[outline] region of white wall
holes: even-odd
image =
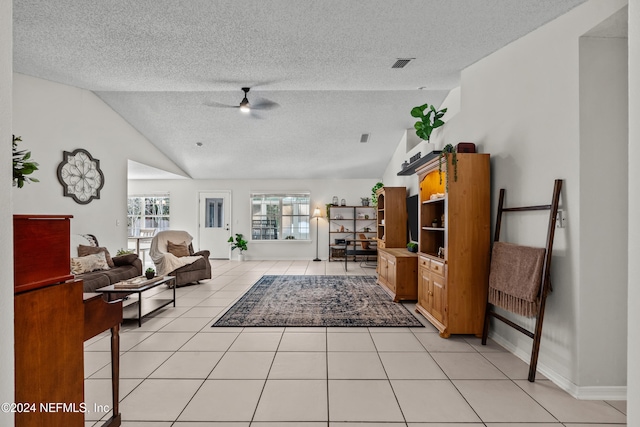
[[[32,158],[39,163],[39,170],[33,174],[41,182],[27,184],[21,189],[13,191],[13,214],[70,214],[74,216],[71,222],[72,233],[95,233],[101,245],[105,245],[112,252],[127,245],[126,197],[127,193],[127,158],[179,174],[184,173],[93,93],[89,91],[16,73],[13,77],[13,128],[16,135],[22,136],[22,147],[32,151]],[[78,148],[86,149],[98,161],[105,177],[100,197],[86,205],[77,204],[72,198],[63,196],[63,189],[56,176],[57,165],[62,161],[63,151],[72,151]]]
[[[230,190],[232,194],[232,233],[241,233],[245,236],[251,236],[249,196],[251,192],[273,191],[271,192],[307,191],[311,192],[311,208],[320,207],[324,217],[326,204],[330,203],[334,195],[340,199],[344,198],[348,205],[361,205],[360,197],[371,197],[371,189],[378,180],[368,179],[333,180],[160,180],[156,181],[146,180],[129,180],[129,194],[143,194],[147,192],[169,191],[171,199],[171,228],[187,230],[194,238],[194,248],[209,249],[200,247],[198,240],[198,208],[199,192],[222,190]],[[284,259],[309,260],[315,258],[316,248],[316,232],[315,221],[311,221],[311,241],[267,241],[259,242],[249,241],[248,249],[245,253],[247,259],[259,260]],[[328,259],[328,226],[326,217],[319,222],[318,238],[319,254],[320,259]],[[226,242],[219,243],[228,246]]]
[[[596,363],[604,358],[624,361],[624,344],[613,348],[597,345],[601,337],[607,335],[609,341],[618,344],[625,342],[626,326],[617,308],[593,311],[598,295],[581,288],[581,250],[598,251],[607,266],[618,254],[590,247],[584,247],[580,239],[583,218],[580,211],[581,189],[580,143],[579,38],[625,5],[625,0],[597,1],[588,2],[467,68],[461,74],[460,112],[446,122],[437,145],[467,141],[476,143],[479,151],[492,154],[492,212],[495,219],[498,189],[507,188],[506,203],[510,206],[550,203],[554,178],[565,179],[561,199],[561,208],[566,211],[567,228],[556,230],[552,271],[553,293],[548,298],[538,367],[545,374],[574,395],[607,398],[624,398],[625,363]],[[520,214],[505,218],[502,229],[502,240],[528,245],[545,246],[547,216],[538,214]],[[531,339],[498,322],[492,328],[492,337],[528,362],[531,346]],[[626,282],[626,273],[612,270],[609,280],[618,285],[617,301],[624,297],[619,284]],[[579,322],[586,316],[598,316],[598,322],[589,322],[589,328],[583,328]],[[383,176],[387,178],[399,167],[391,163]],[[517,318],[519,322],[532,329],[532,320]],[[394,185],[401,180],[385,181],[385,185]],[[591,373],[587,374],[580,367],[589,367]]]
[[[629,212],[628,281],[628,361],[640,361],[640,309],[640,262],[640,221],[640,189],[637,184],[640,180],[640,170],[637,166],[640,162],[640,121],[636,119],[640,116],[640,80],[636,77],[629,79],[629,164],[637,167],[629,167]],[[629,76],[640,76],[640,0],[630,0],[629,5]],[[627,377],[628,381],[627,396],[627,425],[632,426],[640,425],[640,365],[636,363],[629,363]]]
[[[2,350],[0,354],[0,402],[14,402],[14,359],[13,344],[14,340],[13,329],[14,310],[13,305],[13,247],[12,216],[11,209],[3,208],[0,212],[0,285],[0,340]],[[8,143],[11,139],[12,105],[12,0],[0,0],[0,140],[5,142],[4,149],[0,150],[0,184],[0,206],[6,207],[11,206],[11,187],[12,177],[11,156]],[[0,425],[10,427],[14,426],[14,418],[13,414],[0,411]]]
[[[445,143],[445,138],[447,133],[455,124],[457,120],[456,116],[460,110],[460,88],[458,87],[451,90],[438,109],[447,108],[444,118],[449,125],[439,128],[433,131],[429,143],[422,140],[414,147],[407,152],[407,138],[416,138],[414,128],[409,128],[405,133],[399,143],[394,153],[390,162],[383,175],[383,183],[388,186],[395,186],[406,187],[408,196],[419,194],[419,183],[414,175],[408,175],[398,176],[397,173],[402,169],[401,166],[404,161],[408,162],[411,157],[418,153],[423,157],[434,150],[441,150]],[[428,104],[428,98],[423,101]]]
[[[580,334],[578,354],[590,356],[579,358],[578,371],[579,384],[602,386],[626,385],[626,369],[627,313],[627,258],[619,255],[627,252],[628,214],[628,51],[627,38],[607,38],[581,37],[579,42],[580,94],[580,150],[579,154],[580,198],[580,254],[579,258],[580,272],[579,316]],[[604,307],[617,307],[609,313],[616,326],[616,333],[603,333],[593,340],[592,331],[602,331],[602,317],[593,313],[600,313]],[[601,350],[610,348],[621,349],[615,352]],[[603,366],[620,367],[603,371]]]

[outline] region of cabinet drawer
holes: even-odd
[[[430,268],[430,261],[428,258],[421,256],[419,258],[419,268],[431,269]]]
[[[430,265],[430,270],[434,273],[444,277],[445,273],[444,264],[436,261],[431,260]]]

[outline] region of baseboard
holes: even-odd
[[[548,379],[575,398],[582,400],[627,400],[627,386],[586,386],[582,387],[578,386],[543,363],[538,362],[537,371],[542,374]],[[489,337],[507,350],[529,365],[531,354],[520,348],[515,347],[513,344],[491,330]]]

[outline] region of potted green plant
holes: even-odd
[[[243,252],[247,250],[247,246],[248,242],[243,239],[243,234],[239,233],[235,233],[235,242],[233,237],[229,237],[228,242],[231,243],[231,250],[239,249],[239,253],[238,260],[243,262],[244,256]]]
[[[372,192],[371,201],[372,206],[377,206],[377,201],[378,203],[377,196],[377,191],[385,185],[381,182],[377,182],[372,188]]]
[[[155,270],[152,268],[147,268],[145,272],[145,275],[147,279],[151,279],[155,277]]]
[[[409,252],[417,253],[418,251],[418,244],[414,242],[410,242],[406,245]]]
[[[446,171],[447,179],[445,183],[445,188],[448,192],[449,172],[449,163],[446,155],[452,155],[451,163],[454,169],[454,182],[458,181],[457,180],[457,155],[455,149],[451,144],[447,144],[440,153],[439,158],[439,169],[440,183],[442,183],[442,164],[444,161]]]
[[[37,178],[26,177],[38,169],[38,163],[32,161],[28,161],[31,157],[31,152],[26,150],[17,151],[17,143],[22,141],[20,136],[17,137],[13,135],[12,147],[13,163],[13,186],[16,186],[21,189],[26,181],[27,183],[34,182],[39,182]]]
[[[411,116],[420,119],[413,125],[416,130],[416,135],[420,138],[428,142],[433,130],[444,125],[445,123],[442,119],[447,110],[447,108],[440,110],[436,110],[435,106],[426,104],[415,107],[411,110]]]
[[[414,107],[411,111],[411,116],[421,119],[414,124],[414,127],[418,137],[428,142],[433,130],[446,124],[442,119],[448,108],[437,110],[434,105],[425,104],[420,106]],[[447,180],[445,184],[446,190],[448,191],[449,164],[446,157],[451,153],[452,159],[451,163],[454,168],[454,181],[457,181],[457,158],[455,149],[451,144],[447,144],[440,153],[439,158],[439,167],[440,183],[442,183],[442,172],[441,167],[444,160],[447,176]]]

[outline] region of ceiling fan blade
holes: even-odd
[[[206,102],[203,104],[210,107],[219,108],[239,108],[239,106],[237,105],[229,105],[213,101],[211,102]]]
[[[255,108],[252,108],[250,112],[250,117],[254,119],[259,119],[261,120],[265,118],[263,117],[255,111]]]
[[[255,100],[256,101],[251,103],[251,109],[267,110],[277,108],[280,106],[278,103],[262,98],[258,98]]]

